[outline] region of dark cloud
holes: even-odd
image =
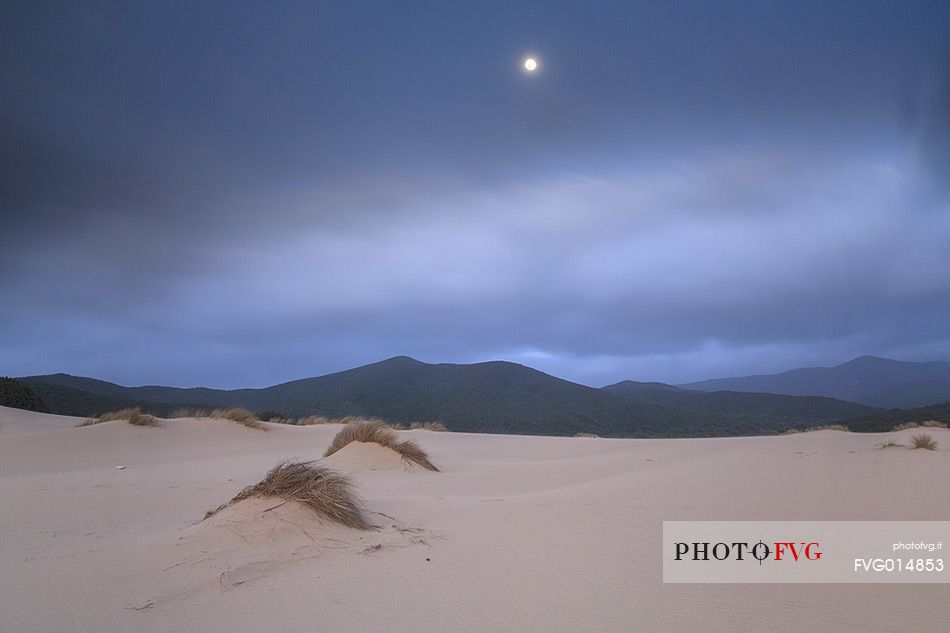
[[[179,9],[117,5],[10,5],[3,21],[2,162],[4,248],[0,254],[0,373],[75,372],[135,383],[257,385],[326,372],[405,352],[430,361],[516,360],[594,384],[625,378],[680,380],[838,361],[866,352],[924,359],[949,354],[950,208],[946,191],[950,121],[946,47],[950,10],[945,4],[860,3],[817,4],[519,5],[288,4],[278,10],[251,3],[195,4]],[[526,78],[516,65],[527,50],[542,57],[542,73]]]

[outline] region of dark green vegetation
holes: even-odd
[[[30,388],[11,378],[5,377],[0,377],[0,406],[4,406],[14,408],[49,413],[50,409],[44,401]]]
[[[707,391],[719,391],[723,390],[794,395],[814,395],[831,397],[883,408],[909,408],[950,401],[950,362],[942,361],[919,363],[899,361],[869,356],[863,356],[838,366],[829,368],[801,368],[779,374],[717,379],[681,385],[685,388]]]
[[[566,381],[515,363],[493,362],[468,365],[423,363],[407,357],[396,358],[325,376],[295,381],[263,389],[217,390],[200,388],[186,389],[153,386],[130,388],[96,380],[61,374],[20,379],[48,400],[54,412],[85,416],[134,405],[161,417],[181,407],[243,407],[252,411],[280,411],[288,417],[315,415],[337,418],[349,415],[380,418],[395,424],[440,420],[454,431],[558,435],[592,433],[607,437],[706,436],[767,434],[878,413],[876,409],[826,398],[805,398],[756,394],[703,394],[653,382],[631,390],[626,382],[600,390]]]
[[[112,392],[112,388],[129,389],[94,379],[73,377],[66,374],[31,377],[18,379],[43,399],[48,405],[52,413],[81,417],[96,416],[105,412],[140,406],[143,410],[160,417],[170,417],[177,409],[192,407],[211,409],[213,405],[188,404],[147,400],[134,393],[119,396],[109,395],[100,391]],[[77,381],[86,381],[82,388],[72,387]],[[101,391],[98,386],[108,386]]]
[[[852,431],[863,432],[886,432],[899,425],[911,422],[921,423],[929,421],[936,421],[950,424],[950,401],[945,403],[909,409],[894,409],[860,417],[844,422]]]
[[[878,410],[859,404],[820,396],[794,396],[764,393],[749,393],[729,391],[708,392],[683,389],[660,383],[641,383],[630,381],[625,381],[603,388],[638,402],[657,404],[687,409],[710,416],[734,420],[737,425],[752,428],[758,427],[764,433],[829,423],[873,413]]]

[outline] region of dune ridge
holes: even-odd
[[[351,478],[376,530],[351,530],[291,500],[248,497],[201,522],[204,512],[258,481],[279,462],[318,460],[342,427],[269,425],[268,433],[252,433],[228,420],[163,420],[160,432],[119,421],[75,429],[76,419],[0,408],[0,566],[0,631],[69,630],[83,632],[222,630],[453,632],[480,630],[554,631],[799,631],[941,631],[950,615],[941,585],[743,585],[663,585],[659,551],[662,521],[698,519],[789,520],[946,519],[950,490],[935,484],[950,475],[950,430],[927,429],[937,442],[936,451],[911,449],[914,429],[877,434],[819,431],[786,436],[664,440],[587,439],[400,431],[439,461],[443,473],[431,476],[384,466],[370,446],[352,443],[325,462]]]

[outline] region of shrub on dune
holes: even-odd
[[[382,426],[390,426],[383,419],[372,417],[363,417],[351,415],[348,415],[341,418],[334,419],[334,423],[345,424],[365,422]]]
[[[254,497],[274,497],[298,502],[307,506],[319,514],[348,527],[360,529],[369,529],[374,527],[365,516],[350,480],[330,469],[308,462],[288,463],[284,462],[271,469],[262,481],[244,489],[228,502],[207,513],[204,518],[206,519],[227,507],[242,500]]]
[[[198,409],[194,410],[186,408],[179,408],[172,412],[169,417],[173,419],[180,418],[193,418],[198,419],[208,417],[208,413],[206,410]]]
[[[330,456],[352,442],[376,443],[393,450],[400,454],[404,460],[418,464],[429,470],[435,471],[439,470],[430,460],[426,452],[411,440],[400,440],[394,431],[381,423],[373,421],[358,421],[348,423],[334,438],[324,457]]]
[[[133,425],[140,426],[160,426],[158,419],[151,415],[143,413],[138,406],[105,413],[95,418],[88,418],[78,426],[87,426],[109,421],[124,420]]]
[[[225,419],[233,421],[253,429],[264,430],[268,428],[262,424],[253,413],[245,409],[239,408],[230,408],[228,409],[216,409],[210,413],[210,417],[216,419]]]
[[[935,420],[927,420],[929,421],[922,422],[920,426],[926,428],[939,428],[944,429],[948,428],[947,423]]]
[[[311,415],[311,416],[300,418],[296,421],[296,425],[303,425],[346,424],[361,422],[365,422],[385,426],[396,429],[405,428],[405,426],[396,424],[391,425],[378,418],[367,418],[350,415],[338,418],[331,418],[320,415]]]
[[[296,425],[320,425],[336,423],[336,420],[331,419],[323,416],[312,415],[307,417],[301,418],[296,421]]]
[[[159,424],[158,419],[152,416],[153,415],[145,414],[137,411],[128,418],[128,422],[133,425],[142,426],[158,426]]]
[[[830,424],[828,425],[823,425],[806,428],[804,432],[810,432],[827,430],[836,431],[847,432],[849,431],[848,427],[840,424]]]
[[[135,413],[140,413],[140,408],[126,408],[118,410],[104,413],[98,416],[98,419],[103,422],[119,420],[126,420]]]
[[[409,428],[412,430],[423,430],[440,432],[444,432],[448,430],[446,426],[440,422],[436,421],[434,422],[415,422],[410,424]]]
[[[916,428],[920,425],[916,422],[907,422],[894,426],[890,431],[895,432],[905,430],[913,428]]]
[[[936,450],[937,444],[936,440],[934,440],[932,436],[928,434],[916,434],[912,436],[913,446],[914,449],[924,449],[933,451]]]

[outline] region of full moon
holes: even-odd
[[[537,68],[538,65],[536,59],[528,57],[530,58],[525,59],[523,65],[525,70],[529,72],[534,72]]]

